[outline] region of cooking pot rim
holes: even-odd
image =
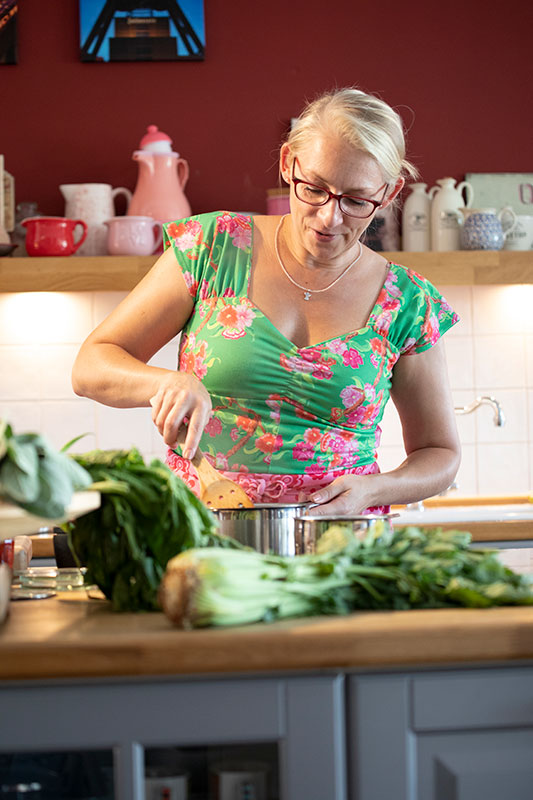
[[[349,522],[354,521],[379,520],[388,519],[399,516],[399,512],[393,512],[395,513],[351,515],[305,515],[298,517],[298,521],[322,522],[341,521]]]
[[[311,504],[307,502],[297,502],[293,503],[256,503],[251,507],[238,507],[240,508],[224,507],[212,508],[211,510],[215,512],[222,511],[242,511],[251,512],[255,510],[272,509],[278,510],[281,509],[293,509],[300,508],[313,507],[317,504]]]

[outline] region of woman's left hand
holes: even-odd
[[[313,503],[319,503],[312,510],[312,515],[358,515],[365,511],[368,507],[373,505],[372,499],[369,493],[369,476],[357,475],[350,474],[337,478],[328,485],[314,492],[308,499]]]

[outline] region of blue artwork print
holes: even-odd
[[[129,0],[80,0],[80,56],[83,62],[203,60],[205,51],[204,0]]]

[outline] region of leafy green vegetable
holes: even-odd
[[[91,476],[69,455],[56,451],[44,437],[35,433],[14,434],[11,426],[4,420],[0,420],[0,499],[16,504],[30,513],[52,519],[62,518],[75,490],[86,489],[91,483]]]
[[[316,553],[293,558],[260,554],[253,551],[223,552],[208,548],[184,552],[170,561],[160,587],[160,600],[165,613],[178,625],[189,627],[232,625],[290,617],[325,614],[346,614],[358,609],[391,609],[436,608],[450,606],[485,607],[499,605],[533,605],[533,587],[529,577],[515,573],[498,560],[496,551],[470,548],[471,535],[467,532],[409,527],[382,531],[379,535],[370,530],[362,540],[355,537],[349,528],[335,525],[319,540]]]
[[[157,591],[168,560],[186,548],[208,546],[238,547],[237,543],[216,533],[216,520],[209,510],[167,466],[156,459],[147,465],[138,451],[134,449],[127,451],[107,451],[97,450],[74,457],[93,478],[93,489],[100,491],[102,500],[100,508],[68,524],[71,547],[79,561],[87,567],[86,582],[96,583],[117,611],[153,610],[158,608]]]

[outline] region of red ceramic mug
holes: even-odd
[[[23,220],[22,224],[26,229],[26,249],[29,256],[68,256],[76,252],[87,236],[87,225],[83,220],[60,217],[35,217]],[[73,234],[77,226],[81,226],[82,230],[80,238],[76,241]]]

